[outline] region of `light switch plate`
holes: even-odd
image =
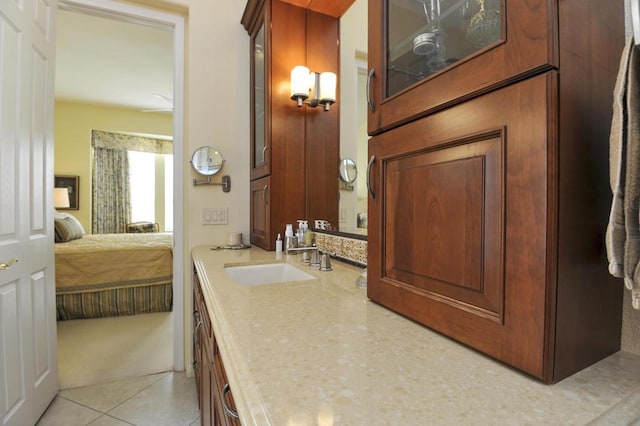
[[[219,225],[228,224],[228,208],[203,208],[202,213],[202,225]]]

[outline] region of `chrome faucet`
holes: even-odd
[[[319,270],[324,271],[330,271],[332,270],[330,258],[329,254],[325,252],[321,253],[318,247],[314,245],[310,246],[291,247],[285,246],[285,254],[296,254],[301,251],[302,255],[301,262],[310,264],[310,266],[314,266],[319,267]]]
[[[325,252],[326,253],[323,253],[320,261],[319,270],[322,271],[332,271],[331,263],[329,254]]]
[[[316,246],[291,246],[287,245],[286,247],[285,245],[285,253],[288,254],[295,254],[298,252],[306,253],[309,254],[309,253],[314,251],[318,251],[318,247]]]

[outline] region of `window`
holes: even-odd
[[[173,155],[164,155],[164,195],[165,193],[164,204],[165,218],[164,222],[166,231],[173,231]]]
[[[168,154],[158,154],[128,150],[131,203],[131,222],[143,221],[158,222],[162,231],[171,231],[173,227],[173,156]]]

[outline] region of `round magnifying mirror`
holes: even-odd
[[[355,182],[357,175],[357,168],[355,162],[349,158],[345,158],[340,161],[339,167],[339,171],[340,179],[344,182],[349,184]]]
[[[220,152],[212,147],[204,146],[197,149],[194,153],[192,157],[191,163],[194,170],[204,176],[212,176],[219,172],[223,166],[224,160]]]

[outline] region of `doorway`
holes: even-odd
[[[172,96],[163,95],[173,101],[172,127],[173,141],[173,237],[174,241],[173,258],[173,308],[171,324],[173,334],[172,345],[174,370],[181,371],[185,369],[184,352],[184,312],[183,283],[184,275],[183,258],[184,254],[183,217],[183,165],[184,95],[183,69],[184,65],[184,17],[175,14],[106,0],[61,0],[59,9],[87,16],[99,17],[132,24],[160,29],[171,33],[173,46],[173,64],[172,68],[173,82]],[[100,54],[100,49],[97,45],[95,55]],[[151,105],[146,109],[153,109],[157,107]],[[152,91],[149,96],[155,95]]]

